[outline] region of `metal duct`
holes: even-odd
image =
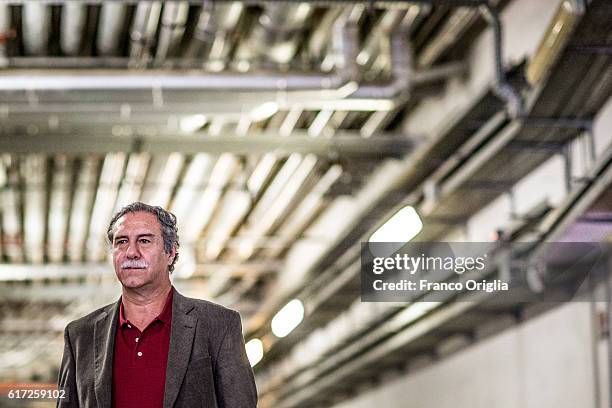
[[[75,2],[69,2],[62,5],[61,28],[60,40],[62,52],[65,54],[73,56],[78,54],[80,50],[81,40],[81,34],[85,24],[86,10],[86,6]]]
[[[111,2],[102,5],[98,29],[97,36],[97,50],[101,55],[108,56],[117,54],[120,44],[120,39],[124,21],[125,5],[118,2]]]
[[[28,2],[23,5],[23,40],[26,52],[30,55],[43,55],[46,53],[50,30],[50,8],[44,3]]]

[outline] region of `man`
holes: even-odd
[[[69,324],[65,330],[65,347],[59,375],[59,389],[65,392],[64,398],[58,399],[58,407],[103,407],[108,408],[193,407],[249,408],[257,405],[257,396],[253,375],[245,351],[239,313],[210,302],[184,297],[172,287],[169,276],[178,258],[178,237],[175,216],[161,208],[137,202],[122,208],[111,220],[108,230],[115,272],[122,286],[122,295],[119,300]]]

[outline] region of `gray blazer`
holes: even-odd
[[[172,303],[173,311],[163,407],[249,408],[257,406],[257,393],[252,371],[246,355],[239,313],[207,301],[184,297],[175,290]],[[120,300],[68,324],[64,334],[65,341],[64,352],[59,375],[59,390],[65,390],[65,399],[58,399],[57,407],[87,407],[112,408],[112,376],[114,343],[118,322]]]

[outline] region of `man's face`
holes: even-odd
[[[113,262],[116,274],[119,280],[124,287],[133,289],[145,287],[155,288],[160,287],[169,282],[168,269],[175,255],[175,247],[169,253],[165,253],[160,225],[155,215],[147,212],[128,213],[118,219],[113,229],[114,233],[112,246]]]

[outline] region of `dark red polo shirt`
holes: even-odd
[[[167,361],[171,329],[173,288],[171,289],[162,312],[141,332],[138,328],[125,318],[122,301],[120,307],[119,322],[115,340],[113,368],[113,408],[151,408],[163,406]]]

